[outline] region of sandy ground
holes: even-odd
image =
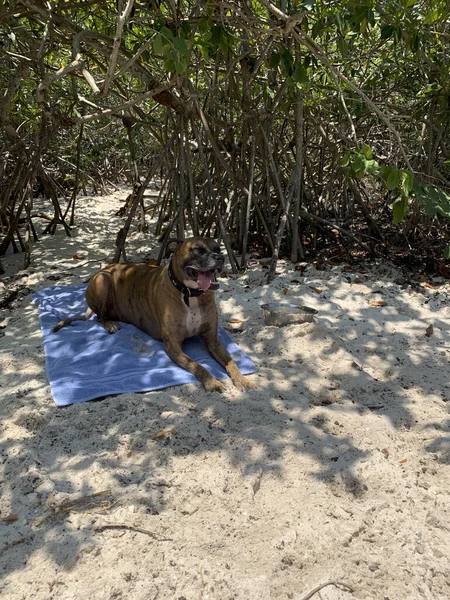
[[[0,296],[16,289],[17,295],[2,312],[0,324],[1,489],[0,512],[0,594],[3,599],[221,599],[305,599],[319,584],[334,582],[312,595],[318,599],[444,600],[450,598],[450,397],[449,284],[435,279],[436,289],[421,286],[389,265],[374,265],[356,272],[342,265],[318,271],[312,266],[296,271],[293,265],[280,263],[279,278],[267,286],[261,264],[255,260],[244,276],[223,278],[217,296],[222,325],[243,330],[232,335],[259,367],[254,391],[240,392],[228,384],[225,394],[206,394],[198,384],[142,394],[127,394],[57,409],[52,400],[46,375],[38,312],[29,293],[49,286],[78,284],[87,279],[111,253],[120,221],[114,214],[125,195],[121,192],[108,197],[80,199],[77,226],[70,239],[61,230],[34,246],[32,267],[19,272],[23,255],[7,255]],[[318,308],[316,323],[265,328],[261,304],[275,299],[297,302]],[[133,231],[128,251],[131,260],[156,255],[157,240]],[[162,429],[173,430],[165,437],[153,436]]]

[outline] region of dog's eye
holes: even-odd
[[[203,246],[196,246],[194,249],[195,252],[202,255],[203,253],[204,255],[207,251],[205,247]]]

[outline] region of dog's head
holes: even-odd
[[[198,237],[194,237],[185,240],[171,239],[167,242],[167,253],[174,253],[173,260],[174,271],[177,277],[188,287],[194,289],[209,290],[213,291],[218,289],[217,274],[223,270],[224,262],[224,257],[217,242],[210,238]]]

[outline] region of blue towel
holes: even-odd
[[[144,392],[187,383],[198,383],[197,379],[189,372],[175,364],[166,354],[163,343],[155,340],[132,325],[121,323],[120,331],[111,335],[93,318],[87,321],[75,322],[55,333],[51,330],[61,319],[84,314],[87,308],[85,297],[86,285],[73,287],[58,287],[48,288],[33,294],[33,302],[38,303],[45,350],[47,375],[55,402],[59,407],[96,398],[128,392]],[[227,373],[209,354],[200,338],[192,337],[184,342],[183,349],[191,358],[203,366],[217,379],[222,380],[228,377]],[[257,370],[250,358],[244,354],[223,329],[219,327],[219,337],[243,374],[253,373]]]

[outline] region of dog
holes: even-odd
[[[220,287],[216,276],[223,270],[224,257],[217,242],[211,238],[193,237],[185,240],[169,239],[166,250],[172,255],[169,263],[163,267],[151,266],[144,263],[121,263],[110,265],[93,276],[88,285],[86,299],[89,308],[84,316],[65,319],[59,322],[53,331],[58,331],[73,321],[86,320],[96,313],[98,322],[111,334],[120,330],[119,321],[131,323],[154,338],[163,341],[168,356],[176,363],[193,374],[202,384],[206,391],[224,391],[224,385],[183,352],[182,343],[185,339],[199,334],[213,358],[226,370],[235,386],[243,390],[253,388],[254,384],[243,376],[218,337],[218,314],[213,293]]]

